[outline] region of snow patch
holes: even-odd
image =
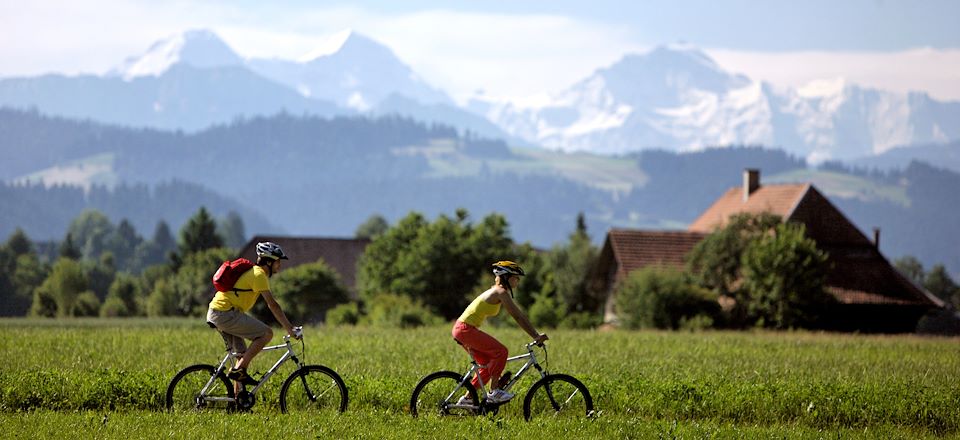
[[[297,59],[298,62],[303,63],[309,62],[321,57],[332,55],[340,50],[353,33],[353,29],[346,29],[335,34],[328,38],[312,51],[303,55]]]

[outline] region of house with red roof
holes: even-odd
[[[743,213],[769,213],[777,215],[787,222],[797,222],[805,225],[807,235],[816,241],[819,248],[828,253],[828,272],[824,289],[837,300],[823,317],[830,330],[874,332],[912,332],[920,318],[931,310],[945,307],[942,301],[897,271],[879,251],[879,230],[874,229],[874,237],[871,241],[836,207],[810,183],[760,185],[760,171],[749,169],[744,172],[742,186],[728,189],[684,231],[649,231],[616,229],[609,231],[600,254],[599,262],[594,272],[594,286],[608,293],[605,321],[613,321],[613,293],[617,284],[634,270],[653,265],[683,269],[686,254],[708,234],[726,225],[732,215]]]

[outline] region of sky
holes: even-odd
[[[676,0],[570,1],[566,0],[400,1],[279,1],[87,0],[78,2],[39,0],[0,0],[0,77],[32,76],[47,73],[102,74],[128,57],[141,54],[154,42],[188,29],[213,29],[242,57],[297,59],[321,47],[328,38],[348,28],[386,44],[422,78],[462,102],[479,92],[494,98],[518,99],[556,93],[630,53],[642,53],[662,44],[685,43],[701,48],[725,69],[780,86],[799,87],[813,80],[843,78],[850,83],[896,91],[922,90],[941,100],[960,100],[960,0]]]

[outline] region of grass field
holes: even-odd
[[[899,438],[960,437],[960,339],[846,335],[800,332],[712,333],[551,331],[549,370],[573,375],[589,386],[601,415],[592,420],[523,422],[519,401],[504,406],[499,415],[468,420],[413,420],[405,411],[409,394],[420,377],[435,370],[465,368],[467,355],[452,341],[446,326],[413,330],[307,327],[305,360],[334,368],[346,381],[351,397],[345,415],[291,416],[280,414],[276,396],[289,368],[265,386],[253,413],[212,417],[207,414],[167,414],[160,409],[166,384],[181,367],[197,363],[216,363],[222,351],[221,339],[199,320],[16,320],[0,320],[0,426],[0,436],[11,438],[73,436],[107,438],[162,436],[176,438],[225,437],[242,434],[268,438],[420,437],[437,438],[517,437],[546,438],[564,435],[570,438]],[[515,353],[527,339],[515,329],[490,329]],[[260,356],[251,371],[266,371],[274,354]],[[516,388],[521,398],[532,380]]]

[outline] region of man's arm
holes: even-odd
[[[261,295],[264,299],[268,307],[271,311],[275,318],[287,332],[290,335],[298,338],[294,333],[293,327],[286,316],[281,307],[274,298],[269,290],[260,292]]]

